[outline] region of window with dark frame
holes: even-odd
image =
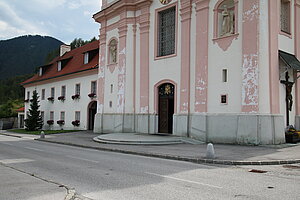
[[[42,91],[41,100],[45,100],[45,89],[42,89]]]
[[[76,95],[80,95],[80,84],[76,84],[75,87],[75,93]]]
[[[51,88],[51,97],[53,97],[54,99],[55,95],[55,88],[53,88],[55,87]]]
[[[54,111],[51,111],[50,114],[50,120],[54,120]]]
[[[43,124],[44,122],[44,111],[41,111],[41,116]]]
[[[156,56],[165,56],[170,55],[175,53],[175,25],[176,20],[175,16],[176,12],[176,8],[175,6],[159,12],[158,15],[158,55]]]
[[[97,86],[96,81],[92,81],[91,84],[91,93],[96,94]]]
[[[75,120],[80,121],[80,111],[75,111]]]
[[[227,104],[227,95],[221,95],[221,103],[223,104]]]
[[[65,112],[63,111],[61,111],[60,116],[60,120],[65,120]]]
[[[223,69],[222,72],[222,82],[227,82],[227,69]]]
[[[66,94],[66,86],[62,86],[61,89],[61,96],[64,96],[65,98]]]

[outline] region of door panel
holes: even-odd
[[[166,98],[160,98],[159,107],[159,132],[164,133],[168,133],[169,122],[168,111],[169,110],[168,99]]]

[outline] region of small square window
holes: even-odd
[[[221,104],[227,104],[227,95],[221,95]]]

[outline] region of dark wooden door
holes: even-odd
[[[159,133],[172,133],[173,120],[174,108],[174,86],[171,84],[167,84],[169,83],[165,84],[164,84],[159,87],[159,101],[158,122],[158,129]]]
[[[89,125],[88,129],[91,130],[95,129],[94,128],[94,123],[97,106],[97,103],[96,102],[92,102],[94,103],[90,106],[89,111]]]
[[[160,98],[159,105],[159,132],[163,133],[167,133],[170,131],[168,130],[169,124],[169,112],[168,114],[169,103],[167,98]]]

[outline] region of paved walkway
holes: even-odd
[[[37,140],[45,142],[49,142],[95,149],[132,154],[155,157],[170,159],[187,161],[197,163],[223,164],[240,165],[258,165],[267,164],[271,165],[300,163],[300,144],[287,144],[279,145],[257,146],[226,145],[220,144],[214,144],[214,148],[216,155],[215,159],[205,159],[207,144],[192,144],[186,143],[163,145],[140,145],[118,144],[109,144],[96,142],[92,139],[100,135],[91,132],[83,131],[81,132],[77,132],[51,135],[47,135],[45,139],[41,139],[36,136],[32,136]],[[110,134],[105,135],[105,137],[118,139],[120,141],[130,138],[132,135],[124,133],[119,137],[115,137],[118,135]],[[13,135],[19,137],[28,137],[27,135],[21,134],[14,134],[6,132],[4,134]],[[154,136],[162,139],[163,140],[169,136]],[[144,136],[139,136],[140,140],[144,137],[155,137],[153,136],[142,135]],[[172,141],[175,138],[170,137]]]

